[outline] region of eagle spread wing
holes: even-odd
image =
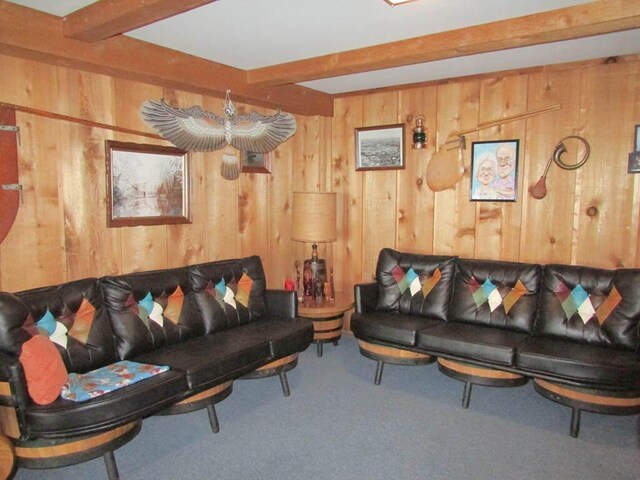
[[[253,112],[246,114],[236,114],[233,106],[229,100],[224,117],[204,110],[199,105],[184,109],[173,107],[162,100],[159,102],[145,101],[141,108],[141,116],[146,123],[160,133],[162,137],[170,141],[179,148],[189,151],[212,151],[220,149],[229,144],[240,150],[267,154],[294,134],[296,130],[296,120],[291,114],[279,111],[274,115],[268,116]]]

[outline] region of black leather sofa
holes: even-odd
[[[464,259],[451,256],[423,255],[384,249],[379,254],[375,282],[355,285],[355,310],[351,318],[351,329],[358,340],[361,354],[378,362],[374,383],[380,384],[384,363],[420,365],[438,361],[439,371],[465,383],[462,406],[468,408],[472,384],[492,386],[519,386],[532,379],[537,393],[572,408],[571,436],[578,436],[581,410],[610,414],[634,414],[640,412],[640,269],[607,270],[580,266],[534,264]]]
[[[207,408],[213,432],[219,430],[214,404],[230,395],[234,379],[279,375],[285,395],[289,394],[286,372],[297,365],[297,353],[306,349],[314,338],[311,321],[297,318],[297,303],[294,292],[267,289],[261,258],[254,256],[172,269],[87,279],[12,294],[0,291],[0,424],[4,438],[0,438],[0,458],[8,460],[7,445],[15,465],[30,468],[50,468],[81,462],[103,455],[110,479],[119,478],[113,451],[136,436],[141,426],[141,420],[150,415],[180,413]],[[48,335],[54,341],[68,372],[85,373],[121,360],[170,367],[167,371],[103,395],[80,402],[59,398],[42,406],[32,400],[20,357],[23,344],[37,334]],[[41,325],[48,317],[50,325]],[[142,302],[151,300],[145,309]]]

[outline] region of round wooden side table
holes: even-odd
[[[304,318],[311,319],[314,327],[314,341],[317,345],[317,353],[318,357],[322,357],[323,353],[323,344],[327,342],[332,342],[337,345],[342,333],[343,321],[344,313],[354,307],[353,294],[348,295],[342,292],[336,292],[334,299],[306,297],[304,302],[298,304],[298,316]]]

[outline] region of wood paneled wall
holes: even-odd
[[[619,62],[550,68],[502,76],[486,76],[416,88],[336,98],[333,122],[333,187],[341,195],[340,240],[334,248],[341,276],[349,284],[374,278],[377,253],[385,246],[405,251],[513,261],[580,264],[605,268],[640,267],[640,175],[627,174],[627,155],[633,148],[635,125],[640,124],[640,63],[636,57],[626,57]],[[517,203],[469,201],[471,149],[472,141],[509,139],[520,139]],[[406,149],[406,169],[393,171],[354,171],[354,128],[406,122],[406,143],[410,145],[415,116],[425,115],[429,147],[425,150]],[[473,128],[482,123],[550,106],[561,103],[561,110],[505,124],[466,136],[465,176],[454,188],[435,193],[426,186],[426,166],[450,132]],[[528,191],[541,176],[557,142],[568,135],[580,135],[587,139],[591,147],[591,156],[582,168],[570,172],[552,164],[547,180],[548,195],[542,200],[533,200]],[[575,163],[577,159],[563,156],[565,163]]]
[[[293,185],[306,190],[319,190],[328,173],[331,119],[316,117],[297,117],[299,133],[272,153],[272,174],[241,174],[239,181],[225,181],[219,174],[222,152],[192,153],[192,223],[187,225],[115,228],[106,228],[106,181],[104,143],[107,139],[140,143],[169,143],[133,134],[125,134],[68,121],[18,112],[17,121],[20,128],[19,163],[20,182],[23,186],[23,200],[15,223],[0,248],[0,290],[15,291],[86,277],[171,267],[254,254],[262,257],[271,287],[281,287],[285,278],[292,276],[294,259],[307,253],[305,246],[290,241],[290,213]],[[0,55],[0,101],[147,133],[152,133],[140,120],[139,107],[144,100],[163,98],[178,106],[202,105],[206,110],[222,111],[223,100],[158,87]],[[269,111],[237,104],[238,108]]]
[[[192,224],[106,229],[104,140],[111,139],[141,143],[165,143],[148,138],[25,113],[17,114],[22,137],[19,149],[20,181],[24,186],[24,200],[12,230],[0,247],[0,289],[15,291],[84,277],[169,267],[253,254],[263,257],[270,287],[277,288],[292,274],[294,261],[309,256],[310,246],[290,241],[292,192],[330,190],[338,192],[339,241],[321,247],[321,255],[334,265],[337,285],[350,290],[352,284],[372,279],[379,250],[385,246],[407,251],[520,261],[574,263],[608,268],[640,266],[640,175],[627,174],[627,153],[633,149],[634,126],[640,123],[640,60],[630,56],[617,63],[558,68],[501,76],[486,76],[433,85],[336,98],[334,118],[298,116],[298,133],[273,153],[272,175],[242,174],[238,181],[227,182],[219,175],[221,152],[192,154]],[[0,55],[0,89],[1,101],[149,133],[138,116],[142,100],[163,98],[179,106],[199,105],[220,112],[223,100]],[[518,199],[516,203],[469,202],[469,176],[471,141],[520,138]],[[416,115],[425,115],[429,139],[427,150],[406,150],[406,169],[390,171],[354,171],[354,128],[405,122],[408,146]],[[468,134],[464,177],[454,188],[436,193],[428,189],[424,175],[429,161],[450,132],[474,127],[479,123],[560,103],[562,110]],[[533,200],[527,189],[539,179],[558,140],[572,133],[586,137],[591,146],[591,157],[582,169],[570,172],[551,166],[545,199]]]

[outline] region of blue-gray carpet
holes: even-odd
[[[299,366],[288,374],[292,396],[284,398],[278,378],[236,381],[231,396],[216,406],[222,430],[217,434],[211,433],[205,410],[171,417],[147,418],[139,435],[115,453],[121,477],[127,480],[189,479],[256,480],[320,479],[324,480],[417,479],[442,480],[482,479],[607,480],[640,479],[640,416],[608,416],[583,412],[579,438],[569,436],[570,409],[540,397],[530,384],[515,388],[495,388],[474,386],[468,411],[460,407],[464,384],[440,374],[435,364],[419,367],[386,365],[381,386],[373,386],[375,363],[360,355],[354,337],[344,336],[339,345],[325,344],[323,358],[317,358],[315,344],[299,356]],[[101,458],[83,464],[51,470],[19,470],[15,479],[100,479],[108,477]]]

